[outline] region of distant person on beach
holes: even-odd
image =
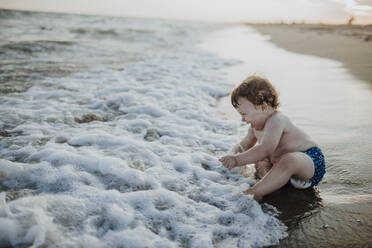
[[[256,76],[250,76],[234,89],[231,96],[231,103],[242,117],[242,121],[250,124],[247,135],[232,149],[235,155],[228,155],[219,159],[228,170],[236,167],[254,163],[256,170],[256,175],[261,179],[256,184],[243,192],[245,194],[252,194],[256,200],[261,200],[263,196],[271,193],[279,189],[289,181],[295,188],[305,189],[317,185],[322,179],[325,173],[325,161],[322,152],[315,142],[303,131],[292,123],[290,119],[285,115],[277,110],[279,105],[278,94],[273,86],[267,79]]]

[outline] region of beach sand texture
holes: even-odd
[[[254,24],[248,24],[261,33],[270,36],[273,43],[279,47],[294,52],[302,54],[307,54],[336,60],[342,62],[352,75],[364,81],[372,84],[372,25],[333,25],[311,24]]]

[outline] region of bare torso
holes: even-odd
[[[277,162],[283,154],[291,152],[297,152],[304,151],[312,147],[317,146],[317,144],[303,131],[291,122],[289,118],[280,112],[276,112],[268,121],[273,118],[280,119],[281,122],[284,122],[284,129],[279,142],[275,150],[269,157],[270,161],[273,163]],[[265,129],[261,130],[257,130],[253,128],[253,132],[257,140],[260,144],[264,135]]]

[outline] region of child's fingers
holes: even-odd
[[[233,164],[232,161],[229,161],[228,169],[231,170],[233,168]]]
[[[223,157],[218,160],[224,165],[222,166],[227,167],[226,164],[225,158]]]

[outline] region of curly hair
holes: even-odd
[[[231,98],[231,102],[235,109],[238,105],[238,98],[241,97],[245,98],[249,101],[256,106],[259,106],[265,103],[274,108],[275,110],[279,106],[278,95],[279,95],[272,84],[268,80],[264,78],[253,75],[247,78],[237,87],[232,91]]]

